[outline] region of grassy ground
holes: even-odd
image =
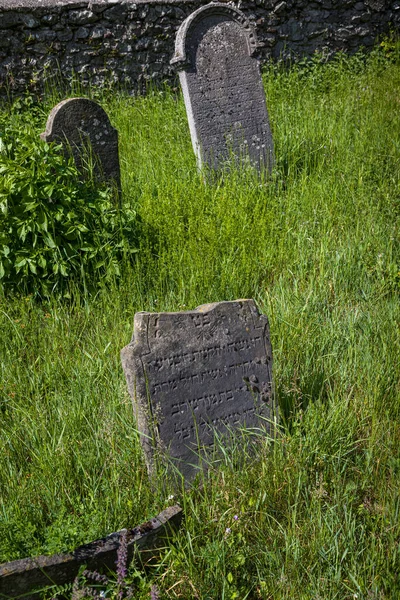
[[[204,486],[174,498],[185,508],[186,522],[179,536],[139,587],[144,591],[151,580],[157,582],[162,598],[310,600],[347,599],[383,600],[400,598],[400,255],[399,232],[400,188],[400,63],[386,60],[377,51],[369,58],[339,58],[325,66],[316,62],[287,70],[272,66],[265,73],[266,92],[278,163],[271,179],[261,182],[250,172],[234,173],[206,187],[196,170],[182,98],[168,91],[132,99],[123,94],[104,94],[100,99],[118,129],[125,205],[134,208],[146,224],[136,259],[115,285],[99,286],[99,293],[66,302],[55,298],[39,303],[30,296],[0,297],[0,562],[38,553],[64,551],[125,526],[133,526],[158,513],[168,502],[168,489],[150,490],[143,462],[119,358],[119,351],[130,339],[135,311],[185,310],[207,302],[253,297],[270,319],[276,390],[282,417],[282,435],[272,446],[265,441],[257,455],[238,462],[240,448],[217,469],[211,470]],[[42,101],[42,131],[49,107],[60,99],[53,94]]]

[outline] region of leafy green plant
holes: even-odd
[[[380,43],[380,47],[384,54],[386,59],[392,60],[394,62],[399,59],[400,51],[400,38],[398,32],[394,31],[390,31],[388,35],[384,35]]]
[[[72,159],[65,158],[59,145],[43,143],[39,138],[39,120],[33,111],[27,119],[26,103],[20,102],[8,113],[0,116],[0,281],[5,289],[21,289],[25,292],[47,295],[56,291],[68,294],[68,282],[77,281],[86,288],[93,288],[102,280],[120,275],[120,265],[122,260],[136,251],[138,234],[136,213],[131,209],[118,210],[111,188],[98,186],[91,180],[81,181]]]

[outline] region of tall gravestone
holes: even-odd
[[[93,158],[95,174],[98,179],[108,181],[113,180],[120,190],[120,171],[118,145],[118,131],[113,128],[107,115],[103,108],[95,102],[84,98],[71,98],[61,102],[53,108],[48,118],[45,132],[41,134],[41,139],[47,142],[57,141],[62,143],[66,154],[72,153],[76,164],[80,172],[84,171],[85,154],[91,153]]]
[[[178,70],[187,113],[192,141],[199,167],[206,165],[216,170],[233,156],[240,160],[247,156],[259,170],[272,168],[274,160],[273,144],[259,64],[256,57],[258,45],[254,31],[244,14],[234,7],[219,3],[211,3],[195,11],[182,24],[177,33],[174,58],[170,61]]]
[[[187,481],[191,480],[200,468],[202,450],[213,447],[215,434],[228,440],[240,427],[273,433],[271,423],[274,417],[272,386],[272,357],[267,316],[259,314],[253,299],[203,305],[192,311],[172,313],[136,313],[134,323],[134,335],[131,343],[121,351],[123,367],[132,399],[138,427],[149,471],[153,472],[157,461],[174,464]]]

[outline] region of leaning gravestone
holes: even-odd
[[[272,167],[274,160],[273,146],[263,86],[256,56],[258,45],[255,34],[245,15],[234,7],[219,3],[211,3],[195,11],[182,24],[177,33],[174,58],[170,62],[178,69],[186,107],[193,146],[200,169],[204,164],[216,170],[233,155],[240,159],[247,157],[260,170]]]
[[[41,139],[47,142],[57,141],[62,143],[66,154],[72,153],[78,169],[83,172],[86,152],[92,153],[94,161],[95,176],[99,179],[108,181],[113,179],[120,190],[120,172],[118,146],[118,131],[112,127],[108,116],[102,107],[95,102],[84,98],[71,98],[61,102],[53,108],[48,118],[45,132],[41,134]]]
[[[272,357],[267,316],[259,314],[253,299],[203,305],[192,311],[172,313],[156,313],[140,312],[135,315],[133,340],[121,353],[123,367],[132,399],[148,469],[151,475],[158,461],[174,464],[187,481],[191,480],[200,469],[202,451],[213,446],[215,433],[227,439],[240,428],[263,430],[273,434]]]

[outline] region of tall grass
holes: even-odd
[[[99,98],[119,131],[124,205],[135,209],[145,224],[138,254],[116,284],[100,287],[97,295],[64,302],[49,300],[39,304],[30,297],[3,297],[0,301],[1,360],[0,505],[0,562],[36,553],[62,551],[124,526],[133,526],[166,506],[168,487],[149,488],[119,358],[119,351],[130,339],[135,311],[185,310],[207,302],[253,297],[270,319],[276,393],[281,408],[282,434],[272,447],[267,442],[240,469],[234,456],[210,471],[203,486],[177,496],[186,512],[185,527],[147,577],[156,581],[164,598],[239,599],[394,599],[400,597],[400,341],[399,328],[400,255],[399,232],[400,182],[400,63],[386,60],[376,51],[369,57],[339,57],[325,65],[317,60],[288,69],[272,65],[265,71],[265,87],[276,152],[276,167],[271,179],[260,179],[251,171],[228,173],[210,186],[197,174],[182,98],[172,90],[154,91],[145,98],[110,93]],[[48,107],[59,99],[54,95],[43,100],[43,125]]]

